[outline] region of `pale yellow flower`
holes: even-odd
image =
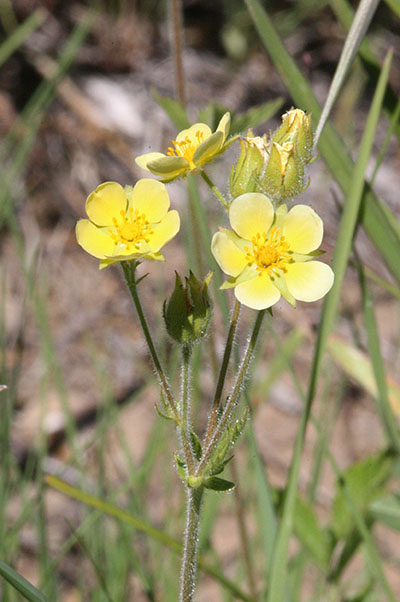
[[[90,254],[100,259],[100,269],[119,261],[144,258],[163,261],[164,257],[160,252],[161,248],[176,235],[180,226],[180,219],[177,211],[168,211],[170,204],[168,192],[162,183],[152,179],[140,179],[134,187],[124,187],[115,182],[106,182],[98,186],[95,191],[90,194],[86,201],[86,212],[89,218],[79,220],[76,226],[76,235],[78,243]]]
[[[298,204],[288,211],[285,205],[281,205],[275,213],[270,198],[260,193],[246,193],[234,199],[229,209],[229,218],[233,231],[223,228],[212,238],[212,252],[221,269],[231,277],[220,288],[234,288],[236,298],[246,306],[259,310],[272,307],[282,296],[295,307],[295,300],[311,302],[322,298],[332,287],[334,276],[332,270],[328,265],[319,261],[309,261],[320,254],[317,250],[322,242],[323,234],[323,222],[314,210],[307,206]]]
[[[216,131],[212,133],[210,127],[203,123],[197,123],[188,128],[181,131],[173,141],[166,155],[159,152],[152,152],[139,156],[135,160],[138,165],[160,178],[164,183],[188,174],[192,171],[200,168],[224,150],[230,126],[230,113],[225,113],[220,121]]]

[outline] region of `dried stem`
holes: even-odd
[[[184,82],[185,82],[183,64],[182,46],[183,34],[182,4],[180,0],[171,0],[170,7],[172,18],[172,39],[173,39],[172,43],[174,59],[176,89],[177,97],[179,102],[183,107],[186,103],[185,87]]]

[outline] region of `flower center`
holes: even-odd
[[[278,228],[272,227],[268,235],[264,232],[263,234],[258,233],[252,239],[252,249],[245,247],[247,261],[249,266],[255,265],[260,277],[264,273],[270,274],[279,269],[286,271],[286,265],[291,258],[288,244]]]
[[[130,206],[128,212],[121,210],[120,213],[122,219],[118,222],[117,218],[113,218],[114,228],[108,230],[116,245],[121,245],[124,249],[139,248],[141,242],[149,242],[149,237],[153,232],[149,223],[144,213],[141,214]]]
[[[193,156],[195,152],[199,146],[204,140],[204,134],[200,130],[195,133],[195,139],[191,139],[187,135],[183,140],[179,141],[173,140],[172,143],[173,146],[169,147],[167,153],[168,156],[173,156],[182,157],[186,159],[189,163],[192,168],[194,167]]]

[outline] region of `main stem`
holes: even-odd
[[[180,602],[192,602],[194,596],[197,568],[197,561],[199,534],[201,505],[204,489],[201,487],[194,489],[187,487],[187,505],[186,526],[184,542],[184,549],[182,563],[180,598]]]

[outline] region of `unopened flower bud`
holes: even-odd
[[[249,130],[246,137],[240,139],[241,151],[238,161],[232,168],[230,176],[230,191],[233,198],[248,192],[257,192],[262,191],[257,180],[262,172],[265,162],[267,158],[266,143],[265,139],[260,137],[254,137],[252,131]]]
[[[276,142],[272,142],[270,148],[270,157],[264,172],[262,180],[264,191],[271,197],[280,201],[287,198],[295,196],[304,190],[304,166],[297,154],[295,146],[292,142],[286,142],[282,146]]]
[[[272,135],[272,142],[275,142],[283,146],[287,143],[291,143],[295,146],[297,154],[301,161],[306,164],[310,162],[312,158],[313,140],[313,136],[311,128],[311,115],[299,109],[291,109],[282,116],[282,124],[278,130]]]
[[[168,301],[164,302],[163,314],[167,330],[170,336],[178,343],[184,345],[189,345],[195,343],[205,336],[211,315],[211,302],[208,295],[208,286],[212,276],[210,272],[204,280],[198,280],[190,270],[189,277],[185,277],[185,284],[177,273],[174,290]]]

